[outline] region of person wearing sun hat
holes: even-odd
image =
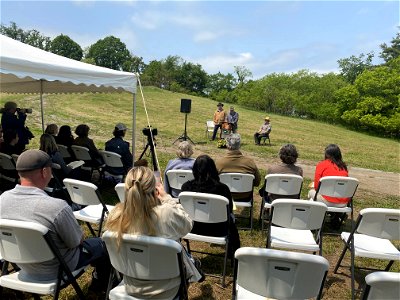
[[[124,167],[120,168],[113,167],[111,171],[114,174],[118,174],[122,175],[127,173],[130,168],[132,168],[133,158],[132,154],[130,150],[130,146],[129,142],[128,142],[123,139],[125,135],[128,128],[123,123],[119,123],[115,125],[113,133],[114,137],[105,143],[105,150],[107,151],[114,152],[121,155],[121,159]]]
[[[262,137],[266,137],[270,134],[272,127],[270,123],[270,118],[271,117],[267,116],[264,118],[264,122],[259,129],[254,135],[255,144],[260,146],[260,142]]]
[[[223,103],[219,102],[217,105],[217,109],[214,113],[213,121],[214,123],[214,128],[213,135],[211,140],[215,140],[218,130],[219,129],[221,129],[220,136],[221,139],[222,129],[222,125],[226,120],[226,114],[224,110],[223,109]]]
[[[52,167],[57,167],[48,154],[40,150],[32,149],[24,152],[17,158],[16,169],[20,177],[20,184],[16,185],[14,189],[9,190],[0,195],[0,218],[38,223],[47,227],[53,240],[71,271],[86,265],[91,264],[96,267],[91,284],[101,287],[102,285],[107,286],[111,266],[105,246],[100,238],[90,238],[83,241],[83,233],[76,219],[70,206],[63,200],[49,196],[44,190],[52,176]],[[52,280],[57,278],[58,266],[58,260],[54,257],[52,260],[39,263],[22,263],[18,265],[24,273],[36,280]]]

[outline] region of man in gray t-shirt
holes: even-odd
[[[0,197],[0,218],[24,221],[36,222],[49,228],[51,236],[61,253],[70,269],[74,270],[90,263],[96,267],[97,276],[99,281],[106,286],[110,268],[110,264],[107,252],[100,238],[93,238],[83,241],[83,233],[73,214],[72,210],[64,200],[59,199],[48,196],[44,190],[51,178],[53,165],[51,158],[44,152],[40,150],[27,150],[20,155],[17,161],[16,168],[20,176],[21,184],[17,185],[14,189],[4,192]],[[32,264],[19,264],[21,270],[38,280],[49,280],[57,278],[58,262],[56,258],[42,263]]]

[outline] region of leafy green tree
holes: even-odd
[[[354,83],[358,75],[359,75],[365,70],[371,68],[372,64],[372,60],[374,56],[373,52],[371,52],[367,54],[361,54],[357,57],[353,55],[350,58],[340,59],[338,61],[339,66],[341,70],[341,75],[350,83]]]
[[[130,53],[127,49],[125,44],[120,39],[113,36],[109,36],[99,40],[95,43],[90,46],[87,54],[86,58],[93,58],[96,64],[96,65],[105,67],[117,70],[123,70],[126,65],[125,63],[131,59]]]
[[[380,57],[382,58],[387,62],[400,56],[400,32],[397,32],[397,33],[396,37],[392,39],[391,44],[390,46],[386,45],[386,43],[381,44],[380,46],[382,50]]]
[[[6,26],[2,24],[0,27],[0,33],[7,36],[19,41],[38,48],[48,51],[50,48],[51,42],[50,38],[43,35],[38,31],[33,29],[34,30],[24,30],[18,27],[15,22],[10,22],[10,26]]]
[[[1,24],[0,29],[0,33],[11,38],[19,41],[25,43],[26,38],[28,33],[23,30],[24,29],[19,28],[15,22],[10,22],[10,25],[8,26]]]
[[[79,61],[83,58],[83,53],[82,49],[79,44],[72,40],[69,36],[61,34],[61,35],[55,37],[51,43],[50,51],[53,53],[69,58]]]
[[[201,65],[188,62],[184,62],[177,72],[176,80],[179,85],[189,92],[199,95],[204,95],[204,90],[206,86],[207,80],[207,73],[202,69]]]
[[[125,61],[123,69],[126,71],[133,72],[138,74],[142,74],[144,71],[146,67],[146,65],[144,62],[142,57],[135,56],[133,53],[130,53],[131,57],[129,60]]]
[[[249,78],[252,78],[252,73],[249,69],[244,66],[234,66],[235,73],[237,77],[237,80],[239,85],[243,84],[247,82]]]

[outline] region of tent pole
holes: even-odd
[[[136,123],[136,93],[133,93],[133,106],[132,131],[132,152],[133,160],[132,167],[135,161],[135,141]]]
[[[44,120],[43,103],[43,79],[41,79],[40,82],[40,97],[41,113],[42,130],[42,133],[46,132],[45,131],[44,124]]]

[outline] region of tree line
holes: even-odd
[[[153,60],[146,64],[141,57],[134,55],[118,37],[108,36],[83,49],[67,35],[61,34],[53,39],[45,36],[35,29],[23,30],[12,21],[9,26],[1,24],[0,33],[4,35],[47,51],[73,59],[112,69],[138,73],[143,85],[155,86],[166,90],[208,97],[217,101],[229,103],[238,103],[245,107],[261,111],[340,124],[356,130],[368,131],[381,136],[400,138],[400,32],[387,44],[380,45],[381,51],[379,55],[385,62],[379,65],[372,65],[374,52],[337,60],[340,73],[318,74],[305,69],[294,73],[273,73],[252,81],[252,72],[244,66],[234,66],[234,72],[226,74],[221,73],[209,74],[204,71],[201,65],[186,61],[180,57],[172,55],[160,60]]]

